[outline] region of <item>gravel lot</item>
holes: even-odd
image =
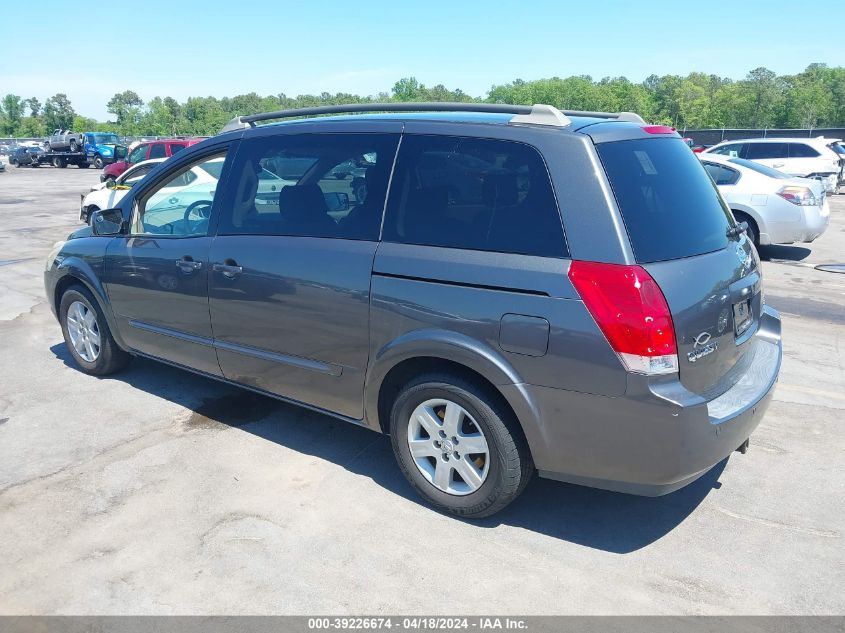
[[[767,302],[783,312],[785,359],[774,401],[746,456],[736,455],[687,488],[662,499],[639,498],[535,479],[520,500],[495,518],[472,524],[437,514],[422,505],[396,469],[386,437],[149,361],[137,360],[124,373],[102,380],[75,371],[42,291],[43,261],[52,244],[78,225],[79,194],[99,179],[96,170],[6,167],[0,185],[0,614],[422,613],[593,614],[842,614],[845,604],[845,275],[813,270],[815,263],[845,261],[845,195],[833,198],[831,227],[814,245],[764,248]]]

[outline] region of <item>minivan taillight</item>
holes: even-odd
[[[570,266],[568,276],[593,318],[628,371],[650,375],[668,374],[678,372],[678,357],[673,321],[665,297],[657,284],[644,268],[636,265],[625,265],[573,260]]]

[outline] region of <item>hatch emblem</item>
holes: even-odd
[[[710,341],[711,337],[709,333],[705,331],[696,336],[694,342],[694,347],[701,347],[705,345]]]
[[[692,351],[688,352],[687,356],[690,363],[693,363],[715,352],[717,348],[717,344],[715,341],[711,342],[711,335],[705,331],[695,337]]]

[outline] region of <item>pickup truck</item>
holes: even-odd
[[[47,141],[49,148],[55,150],[68,150],[72,152],[78,151],[82,145],[82,133],[65,130],[56,129]]]

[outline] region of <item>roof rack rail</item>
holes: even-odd
[[[615,119],[619,121],[641,123],[645,123],[645,120],[639,115],[633,112],[619,112],[615,113],[609,112],[591,111],[563,110],[561,111],[564,115],[571,116],[577,116],[595,118],[602,118]]]
[[[552,106],[543,104],[528,105],[452,102],[404,102],[402,103],[365,103],[298,108],[236,117],[230,120],[222,129],[221,133],[254,127],[257,122],[269,120],[333,114],[343,114],[377,112],[478,112],[511,114],[515,115],[509,122],[562,127],[570,125],[569,115],[611,118],[627,121],[644,122],[637,114],[626,112],[618,113],[562,111]]]

